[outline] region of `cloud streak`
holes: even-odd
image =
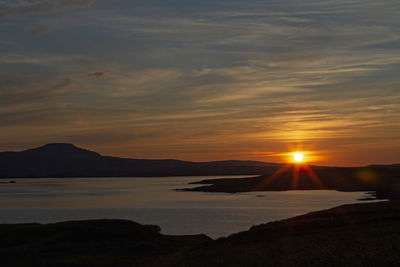
[[[27,2],[14,6],[9,7],[4,11],[0,13],[0,16],[6,17],[13,16],[29,16],[42,15],[57,12],[61,12],[75,9],[80,8],[89,8],[97,0],[43,0],[41,1],[31,2]]]
[[[101,78],[105,77],[106,76],[106,72],[93,72],[95,73],[91,73],[87,74],[88,77]]]
[[[53,31],[55,29],[52,26],[43,24],[35,24],[30,27],[30,30],[34,36],[39,37],[45,36],[47,34]]]

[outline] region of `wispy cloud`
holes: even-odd
[[[59,12],[80,8],[90,7],[96,0],[40,0],[42,1],[26,2],[21,2],[16,5],[13,5],[7,8],[2,12],[1,11],[0,16],[6,17],[9,16],[26,16],[48,14],[48,13]]]
[[[34,36],[39,37],[41,37],[53,31],[55,29],[52,26],[43,24],[35,24],[30,27],[30,30]]]
[[[80,62],[84,62],[90,60],[90,58],[84,55],[74,54],[64,54],[44,53],[38,52],[40,53],[28,53],[30,52],[22,53],[16,53],[10,52],[12,53],[0,53],[0,64],[26,64],[47,65],[53,67],[59,64],[64,64],[73,62],[76,64]]]
[[[55,84],[44,87],[39,84],[35,84],[31,82],[26,81],[19,85],[16,85],[12,80],[9,84],[6,80],[2,86],[2,97],[0,103],[5,106],[8,105],[12,105],[29,102],[37,102],[35,101],[43,102],[46,98],[54,96],[63,94],[69,91],[70,87],[73,83],[71,79],[66,78],[61,81],[59,81]],[[29,89],[20,88],[22,84],[29,85]],[[36,78],[31,80],[36,80]]]
[[[106,76],[106,72],[95,72],[87,74],[88,77],[101,78],[105,77]]]

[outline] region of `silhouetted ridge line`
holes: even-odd
[[[280,164],[252,161],[238,161],[234,160],[209,162],[193,162],[170,159],[162,160],[134,159],[107,156],[103,156],[96,152],[81,148],[69,143],[52,143],[46,145],[18,152],[0,152],[0,178],[71,177],[127,177],[150,176],[167,176],[222,175],[256,175],[265,173],[277,168]]]
[[[81,155],[92,156],[101,156],[99,153],[88,150],[81,148],[69,143],[50,143],[40,147],[21,151],[23,153],[32,153],[36,155],[51,156],[71,156],[69,157]]]

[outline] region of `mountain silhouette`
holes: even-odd
[[[57,157],[81,159],[89,158],[102,157],[99,153],[80,148],[72,144],[66,143],[51,143],[40,147],[26,150],[21,152],[26,155],[32,155],[36,157]]]
[[[103,156],[98,153],[78,147],[72,144],[64,143],[51,143],[43,146],[18,152],[0,152],[0,178],[57,177],[127,177],[150,176],[210,175],[234,175],[261,174],[281,166],[278,164],[253,161],[238,161],[234,160],[226,161],[202,162],[193,162],[167,159],[161,160],[131,159],[107,156]]]

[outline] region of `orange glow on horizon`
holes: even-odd
[[[282,161],[286,163],[297,164],[317,164],[322,161],[327,159],[328,157],[327,158],[328,151],[322,151],[314,150],[313,147],[308,146],[304,148],[304,145],[298,145],[300,144],[296,145],[290,145],[287,147],[288,151],[283,153],[277,154],[276,155],[280,156],[281,160]]]
[[[317,160],[317,156],[313,152],[309,151],[305,151],[297,150],[293,152],[282,153],[282,154],[280,155],[285,157],[285,162],[290,163],[299,164],[303,164],[311,162],[315,162]]]
[[[302,164],[306,163],[311,164],[318,164],[323,163],[332,158],[328,156],[331,151],[320,151],[316,150],[306,149],[299,147],[294,148],[288,147],[288,152],[251,152],[251,159],[254,160],[281,163]]]

